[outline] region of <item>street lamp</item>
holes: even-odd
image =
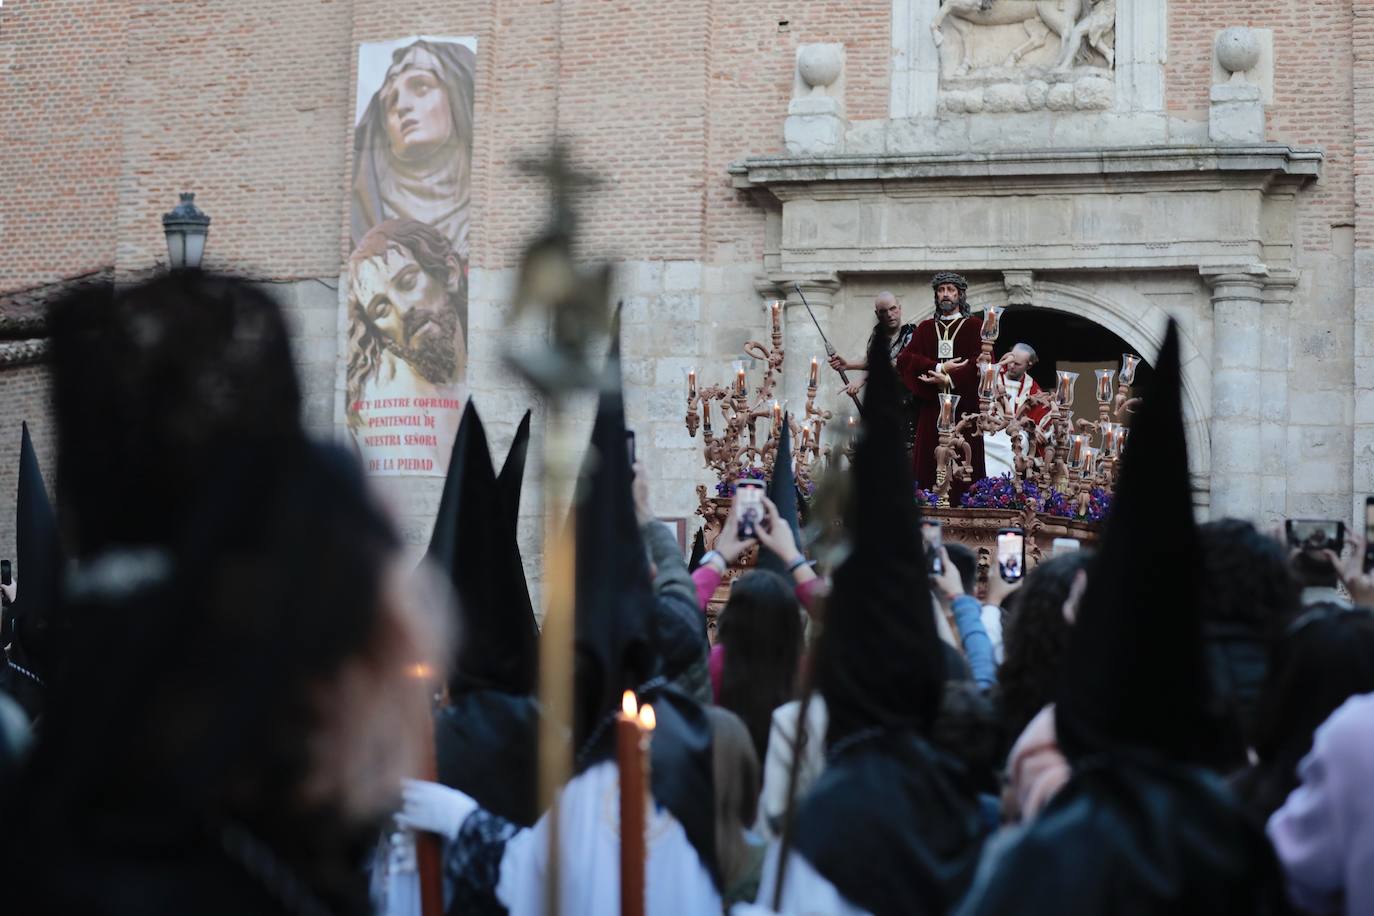
[[[168,248],[170,269],[198,268],[201,262],[211,218],[194,205],[194,192],[181,192],[180,203],[171,211],[163,215],[162,220]]]

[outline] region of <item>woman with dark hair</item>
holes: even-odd
[[[735,714],[718,706],[707,706],[706,711],[711,726],[715,799],[716,848],[723,888],[722,902],[727,908],[733,904],[753,902],[757,894],[766,845],[750,828],[756,820],[761,783],[760,762],[754,751],[752,739],[743,721]]]
[[[1277,645],[1256,706],[1255,750],[1260,761],[1232,779],[1234,789],[1258,816],[1267,819],[1299,784],[1298,764],[1311,749],[1315,730],[1350,697],[1374,691],[1374,613],[1364,608],[1349,608],[1328,604],[1313,607],[1292,623]]]
[[[778,574],[765,570],[753,570],[738,578],[731,588],[729,600],[720,615],[718,641],[730,663],[723,667],[721,688],[717,703],[739,716],[748,728],[758,759],[764,760],[773,711],[796,696],[797,677],[803,645],[801,611],[792,587]]]
[[[1065,617],[1064,609],[1076,576],[1087,568],[1091,552],[1076,551],[1042,562],[1031,571],[1011,602],[1005,618],[1005,658],[998,672],[1003,725],[1007,743],[1013,743],[1030,722],[1053,698],[1071,630],[1071,621]]]
[[[1075,608],[1084,586],[1084,575],[1092,554],[1078,551],[1038,564],[1028,576],[1023,587],[1015,593],[1007,619],[1004,662],[999,671],[1000,698],[1007,777],[1003,798],[1003,818],[1013,822],[1033,817],[1069,779],[1069,767],[1056,741],[1053,701],[1067,652]]]

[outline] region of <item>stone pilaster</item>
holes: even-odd
[[[805,403],[810,358],[815,355],[822,363],[817,406],[833,408],[838,401],[834,393],[840,385],[837,375],[825,364],[826,350],[817,323],[828,338],[832,336],[832,317],[834,298],[841,285],[835,276],[811,276],[774,280],[764,296],[786,299],[783,328],[786,357],[781,391],[790,411],[800,411]],[[817,321],[812,321],[802,300],[802,293]]]
[[[1230,516],[1257,520],[1263,513],[1263,402],[1265,393],[1262,381],[1263,338],[1262,309],[1265,280],[1263,267],[1244,267],[1202,271],[1204,279],[1212,289],[1213,331],[1211,444],[1212,450],[1211,513],[1213,518]]]

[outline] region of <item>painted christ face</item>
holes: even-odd
[[[412,365],[422,377],[435,384],[453,381],[457,372],[456,334],[458,330],[458,316],[449,299],[449,289],[444,279],[424,270],[405,246],[391,244],[384,252],[355,264],[351,279],[353,298],[358,302],[367,323],[382,340],[385,347]]]
[[[960,299],[960,289],[952,283],[942,283],[935,289],[936,302],[939,309],[942,313],[948,313],[958,308]]]
[[[1006,367],[1006,377],[1013,380],[1019,380],[1024,377],[1030,366],[1030,355],[1025,351],[1017,348],[1010,351]]]
[[[874,307],[877,324],[890,331],[894,331],[901,327],[901,306],[894,297],[879,297],[875,302]]]
[[[444,85],[432,70],[409,66],[390,76],[383,92],[386,129],[392,153],[402,161],[414,161],[422,159],[448,142],[453,132],[452,112]]]

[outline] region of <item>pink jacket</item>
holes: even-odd
[[[712,565],[704,565],[697,568],[691,575],[697,589],[698,601],[701,609],[704,614],[709,601],[723,577]],[[719,644],[712,646],[709,658],[709,670],[714,702],[719,702],[724,662],[724,647]],[[816,594],[823,580],[818,577],[796,585],[795,591],[798,601],[809,614],[812,610]]]

